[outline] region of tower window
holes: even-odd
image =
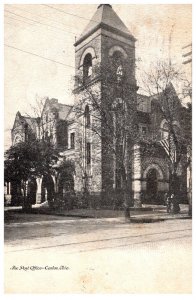
[[[87,158],[87,164],[88,166],[91,162],[91,144],[89,143],[86,144]]]
[[[90,127],[90,114],[89,107],[90,106],[86,105],[85,110],[85,125],[86,127]]]
[[[90,53],[89,53],[85,56],[83,64],[83,78],[84,80],[88,78],[92,75],[92,57]]]
[[[122,65],[124,60],[123,58],[123,54],[119,51],[115,51],[112,56],[113,64],[114,65],[116,69],[121,65]]]
[[[70,143],[71,149],[74,149],[75,147],[75,133],[71,133],[70,138]]]

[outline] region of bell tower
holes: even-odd
[[[75,99],[75,105],[82,101],[82,108],[84,112],[84,121],[80,121],[83,125],[83,130],[77,130],[83,132],[81,136],[82,144],[84,177],[87,176],[92,190],[101,192],[109,187],[114,189],[116,178],[114,171],[114,161],[112,152],[106,149],[104,145],[109,137],[109,133],[105,133],[102,125],[104,121],[100,120],[100,127],[101,137],[99,141],[92,131],[92,125],[95,120],[92,113],[93,107],[90,99],[88,99],[88,91],[86,94],[86,88],[96,92],[97,101],[103,106],[108,102],[108,98],[112,99],[111,108],[122,96],[121,87],[123,82],[127,86],[126,98],[130,101],[135,101],[136,97],[135,60],[135,44],[136,40],[129,30],[121,20],[110,4],[100,4],[92,18],[79,38],[75,41],[75,85],[74,89]],[[86,115],[87,110],[90,117]],[[91,159],[88,158],[90,153]]]
[[[89,83],[94,80],[101,65],[103,66],[108,63],[109,58],[114,57],[115,60],[115,55],[121,55],[128,65],[128,73],[129,81],[133,87],[136,83],[135,78],[135,44],[136,40],[129,30],[115,12],[110,4],[100,4],[97,9],[91,20],[86,27],[81,35],[75,43],[75,71],[76,79],[75,86],[76,90],[81,83],[87,82]]]

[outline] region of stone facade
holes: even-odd
[[[146,141],[150,140],[155,137],[161,140],[163,131],[162,125],[164,120],[160,112],[157,97],[148,97],[137,93],[137,86],[135,76],[135,39],[113,10],[110,5],[100,5],[89,24],[75,44],[75,84],[74,89],[75,101],[73,107],[61,104],[56,99],[46,100],[41,119],[35,127],[36,120],[32,120],[32,132],[51,140],[65,158],[75,161],[74,191],[81,196],[87,188],[94,206],[106,205],[107,200],[111,197],[110,206],[117,189],[117,183],[116,170],[117,162],[112,152],[108,146],[111,137],[103,125],[103,117],[100,112],[95,110],[89,92],[93,91],[99,106],[103,107],[108,100],[108,94],[114,95],[113,103],[118,102],[121,96],[112,84],[105,86],[102,80],[104,68],[107,64],[109,59],[117,53],[121,55],[126,62],[126,79],[128,83],[126,97],[129,103],[125,108],[124,115],[128,110],[128,106],[135,111],[140,138],[136,144],[126,143],[126,160],[125,164],[132,203],[136,207],[140,207],[144,201],[150,202],[161,203],[164,193],[169,190],[169,169],[164,149],[160,150],[160,144],[152,155],[146,150]],[[22,141],[25,133],[23,124],[18,127],[19,119],[25,118],[18,113],[12,131],[12,138],[13,144],[17,142],[17,137],[22,135]],[[115,115],[111,122],[112,128],[117,128],[120,115]],[[41,193],[41,179],[37,179],[38,194]],[[122,76],[123,72],[120,64],[117,69],[119,76]],[[176,122],[180,128],[180,121],[176,115]],[[182,183],[184,190],[186,190],[186,184]],[[175,92],[171,86],[171,93]]]

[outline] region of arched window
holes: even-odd
[[[85,57],[83,63],[83,78],[84,80],[91,76],[92,74],[92,56],[89,52]]]
[[[112,56],[113,62],[113,63],[118,67],[123,64],[123,60],[124,60],[123,54],[119,51],[115,51]]]
[[[124,59],[127,59],[127,54],[125,50],[123,50],[125,49],[117,45],[115,45],[111,47],[109,51],[109,56],[112,57],[115,52],[119,52],[123,55]]]
[[[90,126],[90,114],[89,107],[90,106],[86,105],[85,110],[85,126],[88,127]]]

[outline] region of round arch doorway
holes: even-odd
[[[158,177],[157,170],[154,168],[148,171],[146,178],[146,199],[148,203],[156,203],[157,199],[158,191]]]

